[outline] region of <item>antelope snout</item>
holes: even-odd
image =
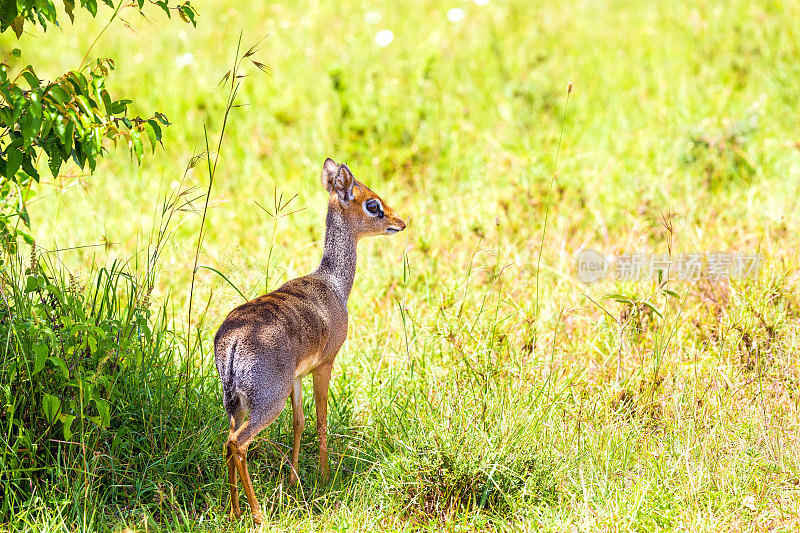
[[[402,231],[406,228],[406,223],[401,219],[396,217],[392,220],[392,224],[386,229],[387,234],[393,234]]]

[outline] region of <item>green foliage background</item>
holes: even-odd
[[[127,318],[146,308],[151,341],[116,341],[137,364],[116,372],[107,429],[90,432],[93,450],[47,441],[58,461],[35,491],[24,465],[10,475],[21,494],[3,520],[11,529],[219,529],[226,521],[221,453],[225,428],[210,351],[214,329],[242,297],[211,269],[198,270],[190,354],[185,353],[187,300],[207,178],[201,164],[184,173],[188,161],[205,150],[204,123],[215,147],[226,102],[218,83],[231,65],[241,29],[246,46],[267,36],[257,56],[270,75],[251,69],[233,109],[211,194],[200,263],[223,273],[248,298],[314,268],[320,256],[325,201],[317,176],[327,155],[345,163],[410,223],[405,234],[361,243],[348,344],[337,361],[331,408],[331,446],[338,477],[327,487],[317,481],[313,423],[303,437],[300,492],[287,488],[285,458],[291,425],[284,413],[252,451],[251,467],[259,497],[271,514],[267,529],[719,530],[796,529],[798,512],[797,322],[800,315],[796,245],[800,154],[797,135],[798,30],[788,22],[800,14],[789,2],[580,2],[403,3],[200,4],[197,28],[124,10],[90,55],[115,58],[117,68],[105,84],[111,94],[131,97],[130,114],[162,112],[172,121],[154,155],[137,166],[123,149],[107,154],[91,177],[68,163],[55,178],[43,173],[37,196],[27,205],[39,251],[96,245],[58,253],[44,271],[58,294],[78,299],[69,309],[88,309],[100,268],[120,259],[135,285],[99,286],[121,302],[108,332],[126,331]],[[668,285],[677,298],[649,282],[584,285],[574,279],[574,253],[586,245],[609,254],[628,252],[758,251],[764,259],[757,280]],[[31,62],[46,80],[77,67],[107,20],[97,15],[43,34],[2,37],[4,49],[23,48],[17,69]],[[149,261],[169,204],[177,207],[156,263]],[[555,184],[550,188],[569,82],[573,82]],[[21,292],[40,275],[19,259],[16,279]],[[72,271],[84,286],[69,293],[54,273]],[[295,196],[284,216],[270,217],[278,198]],[[28,448],[6,441],[8,454],[24,458]],[[394,33],[388,47],[375,44],[378,31]],[[88,401],[89,416],[102,418],[101,403]],[[26,337],[35,370],[37,337]],[[463,20],[451,22],[447,9],[463,9]],[[46,358],[43,375],[58,375]]]

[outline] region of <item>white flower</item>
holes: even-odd
[[[450,21],[455,23],[460,21],[464,19],[465,14],[463,9],[459,8],[452,8],[447,11],[447,17]]]
[[[366,23],[371,24],[375,24],[379,23],[382,19],[380,12],[376,10],[369,10],[364,13],[364,19]]]
[[[389,45],[393,40],[393,31],[385,29],[378,32],[375,37],[375,41],[378,46],[383,48]]]
[[[190,52],[189,52],[176,56],[175,61],[176,66],[182,68],[192,64],[194,61],[194,55]]]

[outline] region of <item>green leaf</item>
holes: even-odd
[[[59,138],[67,155],[71,152],[73,144],[74,127],[74,123],[67,118],[63,118],[64,123],[57,125],[56,130],[59,136]]]
[[[97,352],[98,342],[97,344],[97,340],[94,336],[91,336],[87,337],[87,343],[91,354],[93,354]]]
[[[57,25],[57,16],[56,9],[54,3],[50,0],[42,0],[35,2],[39,12],[50,22]]]
[[[625,303],[633,305],[634,301],[630,298],[621,294],[617,293],[611,293],[603,296],[602,299],[610,299],[615,301],[619,303]]]
[[[14,86],[13,89],[13,96],[14,106],[12,118],[12,122],[17,122],[19,119],[28,103],[21,91],[18,87]]]
[[[156,141],[157,139],[160,143],[162,139],[162,129],[156,120],[152,119],[150,119],[147,121],[149,125],[150,124],[154,131],[156,136]]]
[[[61,401],[59,398],[48,393],[43,393],[42,404],[46,420],[50,425],[54,422],[60,410],[61,405]]]
[[[20,58],[22,54],[21,50],[19,48],[15,48],[11,51],[11,55],[14,57]]]
[[[33,71],[31,66],[28,66],[27,69],[22,71],[21,74],[25,79],[28,83],[31,89],[39,88],[40,84],[40,80]]]
[[[65,379],[69,379],[69,370],[65,362],[60,358],[55,356],[51,356],[47,358],[53,365],[62,370],[62,373]]]
[[[92,78],[91,85],[93,90],[92,93],[92,98],[94,99],[95,103],[94,107],[99,107],[98,103],[103,101],[101,93],[104,89],[105,76],[95,76]]]
[[[97,12],[97,4],[96,0],[86,0],[85,2],[85,6],[94,18],[95,17]]]
[[[111,113],[116,114],[124,113],[127,109],[128,104],[132,103],[132,100],[126,99],[125,99],[114,102],[112,105],[113,111]]]
[[[162,8],[169,18],[171,18],[171,13],[168,4],[167,0],[158,0],[154,3]]]
[[[74,141],[75,137],[75,123],[71,120],[67,120],[67,126],[64,131],[64,135],[61,139],[62,145],[68,155],[72,150],[72,145]]]
[[[95,398],[94,401],[98,411],[101,422],[101,427],[108,427],[110,424],[110,410],[108,402],[106,400],[99,398]]]
[[[70,19],[71,22],[74,23],[74,15],[73,13],[75,5],[74,0],[64,0],[64,9],[66,13]]]
[[[107,91],[104,89],[100,91],[100,96],[104,106],[106,114],[108,115],[112,114],[112,103],[109,95]]]
[[[195,18],[196,14],[195,10],[192,7],[189,2],[185,2],[183,5],[179,6],[178,11],[181,18],[184,22],[191,23],[196,28],[196,22]]]
[[[85,120],[82,115],[83,114],[79,114],[74,110],[70,108],[67,112],[67,116],[75,127],[75,132],[78,139],[82,139],[85,134]]]
[[[15,34],[18,39],[20,38],[23,32],[24,20],[24,16],[20,14],[20,15],[15,18],[12,23],[11,26]]]
[[[21,139],[15,139],[7,148],[7,153],[6,178],[13,180],[21,165],[23,153],[20,148],[21,144]]]
[[[162,123],[163,125],[168,126],[171,124],[167,118],[163,113],[157,112],[154,115],[156,119]]]
[[[82,144],[79,140],[75,140],[72,152],[73,159],[76,164],[83,169],[86,163],[86,156]]]
[[[135,154],[137,159],[140,164],[143,157],[143,145],[140,132],[136,130],[130,130],[131,144],[131,151]]]
[[[76,100],[79,105],[80,109],[86,114],[93,116],[93,111],[92,107],[93,107],[89,101],[85,96],[81,95],[77,95]]]
[[[63,423],[62,430],[65,441],[69,441],[73,435],[71,428],[71,426],[76,417],[62,412],[59,416],[59,420]]]
[[[51,129],[54,121],[58,115],[57,112],[48,106],[44,113],[42,126],[40,131],[40,135],[42,144],[46,143],[50,136]]]
[[[25,243],[31,245],[35,242],[35,239],[29,234],[23,230],[19,228],[16,228],[15,232],[16,231],[18,235],[22,237]],[[29,223],[25,223],[28,225],[29,227]]]
[[[51,173],[54,178],[58,176],[62,163],[62,159],[61,154],[53,153],[49,156],[48,162],[49,168]]]
[[[12,1],[4,0],[0,2],[0,31],[4,32],[4,31],[11,26],[11,22],[16,18],[18,12],[16,2]]]
[[[30,146],[38,135],[42,121],[42,109],[39,94],[34,91],[29,94],[30,103],[28,109],[28,114],[23,119],[21,123],[21,128],[24,140],[24,148]]]
[[[70,81],[75,89],[76,94],[88,94],[88,82],[85,76],[80,72],[76,71],[72,71],[65,76],[68,81]]]
[[[47,90],[45,94],[51,96],[52,100],[61,105],[63,105],[71,100],[69,95],[63,88],[56,84],[52,84]]]
[[[48,355],[49,351],[47,346],[40,343],[38,343],[33,346],[33,351],[35,356],[34,361],[34,369],[31,376],[38,374],[44,367],[47,360]]]
[[[25,293],[30,293],[37,290],[39,287],[38,280],[37,276],[31,275],[27,277],[26,282]]]
[[[156,146],[156,143],[160,141],[160,131],[158,134],[152,124],[156,122],[150,119],[147,123],[143,124],[144,130],[150,142],[151,148],[154,154]]]
[[[18,123],[21,132],[23,136],[24,144],[25,149],[30,145],[33,140],[35,136],[34,125],[34,118],[31,113],[25,113],[20,119]]]
[[[645,306],[647,307],[653,312],[660,317],[662,317],[661,313],[653,304],[646,300],[642,300],[640,303]]]
[[[8,107],[2,106],[4,107],[0,107],[0,118],[6,126],[13,126],[12,114],[12,110]]]
[[[40,177],[40,176],[33,164],[33,151],[29,150],[30,153],[24,153],[21,167],[23,171],[38,182]],[[26,225],[30,225],[28,220],[25,219]]]

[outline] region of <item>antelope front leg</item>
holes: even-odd
[[[329,479],[327,444],[327,407],[329,384],[331,377],[332,363],[313,370],[313,383],[316,415],[317,430],[319,443],[319,466],[325,481]]]
[[[292,394],[291,393],[292,403],[293,419],[294,439],[292,457],[292,471],[290,479],[290,484],[295,485],[299,482],[299,451],[302,434],[305,423],[302,404],[302,393],[301,378],[294,379]]]

